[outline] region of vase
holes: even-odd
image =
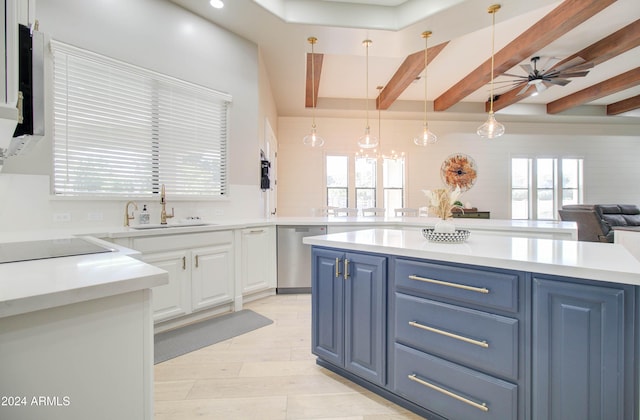
[[[438,233],[455,233],[456,231],[455,225],[453,222],[446,219],[441,219],[440,221],[435,224],[434,231]]]

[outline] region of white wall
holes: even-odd
[[[440,141],[425,148],[414,146],[412,138],[421,131],[421,121],[381,119],[381,141],[384,152],[393,149],[407,153],[407,207],[418,207],[426,205],[426,200],[421,190],[441,187],[440,166],[446,157],[454,153],[464,153],[473,157],[478,166],[478,177],[475,185],[463,195],[461,201],[469,202],[480,210],[491,211],[492,218],[510,218],[509,166],[511,157],[524,156],[560,156],[585,158],[585,203],[640,203],[640,166],[637,161],[640,154],[640,135],[637,125],[604,125],[600,124],[504,122],[507,130],[503,137],[491,140],[482,140],[474,133],[486,116],[479,115],[477,122],[461,121],[430,121],[430,129],[438,135]],[[325,206],[324,177],[324,155],[332,153],[356,153],[357,139],[364,131],[365,119],[316,118],[317,129],[327,144],[321,149],[305,148],[301,141],[311,127],[311,120],[307,118],[281,117],[278,124],[279,156],[279,216],[311,216],[312,209]],[[377,134],[377,118],[371,122],[371,131]]]
[[[259,188],[259,151],[264,135],[264,119],[267,114],[275,127],[275,107],[256,45],[209,22],[167,1],[151,0],[36,0],[36,16],[40,23],[40,30],[55,39],[168,75],[231,94],[233,100],[231,108],[229,166],[230,193],[227,201],[186,202],[171,200],[171,186],[167,185],[168,204],[175,207],[177,217],[198,216],[214,218],[258,217],[262,215],[263,194]],[[7,159],[0,175],[0,189],[5,205],[0,211],[0,230],[16,230],[40,227],[63,227],[101,224],[108,225],[122,225],[125,201],[86,201],[49,199],[48,177],[51,173],[51,124],[50,93],[47,97],[48,108],[47,134],[28,155]],[[61,212],[72,213],[72,222],[61,225],[52,222],[52,214]],[[103,222],[88,221],[88,213],[103,212]],[[158,203],[148,203],[152,212],[152,220],[159,207]],[[30,208],[31,217],[21,217],[24,208]]]

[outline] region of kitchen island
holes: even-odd
[[[304,242],[313,246],[312,349],[320,364],[430,419],[638,419],[638,291],[640,283],[640,262],[620,245],[472,233],[466,242],[459,244],[431,243],[418,230],[374,229],[304,238]]]
[[[151,310],[151,288],[165,284],[168,278],[165,271],[138,260],[134,251],[91,238],[85,240],[103,247],[105,251],[87,254],[1,263],[0,269],[0,418],[15,419],[148,419],[153,418],[153,328]],[[73,239],[65,237],[32,242],[56,248]],[[31,242],[3,242],[3,248],[11,249]]]

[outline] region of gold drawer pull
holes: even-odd
[[[489,412],[489,409],[485,403],[480,404],[458,395],[440,387],[425,381],[417,377],[416,374],[408,375],[408,378],[413,381],[437,391],[458,400],[481,410],[485,412]]]
[[[485,348],[489,348],[489,344],[485,341],[474,340],[470,338],[455,334],[442,330],[427,326],[419,323],[415,321],[410,321],[408,325],[418,328],[452,338],[465,342],[479,346]]]
[[[462,284],[448,282],[432,279],[421,277],[415,275],[411,275],[407,277],[412,280],[423,281],[423,282],[432,283],[440,285],[462,289],[476,292],[485,294],[489,294],[489,289],[485,288],[480,288],[466,285]]]

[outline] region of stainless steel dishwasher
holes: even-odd
[[[323,235],[327,233],[327,226],[277,226],[277,293],[281,294],[290,293],[311,293],[311,247],[302,243],[302,239],[307,236]]]

